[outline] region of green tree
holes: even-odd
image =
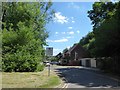
[[[120,36],[119,38],[120,34],[120,28],[118,24],[120,23],[120,18],[119,18],[120,16],[119,11],[120,11],[119,6],[120,8],[120,2],[114,4],[110,2],[108,3],[97,3],[93,4],[93,10],[89,11],[89,16],[92,21],[94,25],[93,32],[95,35],[95,40],[94,44],[95,46],[93,50],[94,52],[94,56],[104,57],[107,56],[112,56],[119,53],[120,49],[119,48]]]
[[[88,34],[79,41],[79,44],[83,46],[90,54],[90,56],[93,56],[93,51],[95,38],[94,37],[94,33],[93,32],[89,32]]]
[[[109,56],[114,55],[119,53],[119,44],[120,46],[119,41],[120,40],[119,37],[120,33],[119,32],[119,26],[118,24],[120,20],[119,17],[119,6],[120,8],[119,4],[120,2],[116,3],[108,2],[95,2],[93,5],[93,9],[89,11],[88,12],[88,16],[91,20],[93,25],[93,31],[89,33],[84,37],[81,39],[79,43],[91,53],[91,56],[101,57],[105,56]]]
[[[3,67],[3,71],[31,71],[42,70],[43,68],[41,62],[44,56],[44,50],[43,45],[47,45],[45,41],[48,36],[48,34],[45,28],[45,26],[53,16],[53,10],[51,9],[50,8],[52,4],[53,3],[48,2],[36,3],[30,3],[16,2],[18,3],[13,2],[11,3],[3,3],[2,10],[3,11],[2,22],[3,41],[2,45],[3,51],[2,55],[3,59],[2,61]]]
[[[3,11],[2,20],[3,24],[2,25],[2,29],[6,28],[8,31],[10,27],[13,28],[14,30],[18,29],[18,24],[19,22],[23,22],[25,25],[26,26],[33,25],[34,28],[32,28],[36,31],[38,31],[37,33],[39,34],[35,36],[37,37],[35,38],[41,38],[41,39],[43,42],[43,44],[47,44],[45,43],[45,39],[48,37],[48,33],[45,29],[45,25],[50,21],[53,16],[54,11],[51,8],[50,10],[52,3],[50,2],[44,2],[36,3],[38,2],[30,3],[25,2],[27,3],[19,2],[18,3],[12,2],[7,2],[9,3],[4,2],[3,4],[2,2],[2,13]],[[12,27],[11,26],[12,23]]]
[[[95,2],[93,5],[93,9],[88,11],[88,16],[92,22],[94,28],[96,28],[100,26],[101,24],[102,23],[106,20],[110,18],[115,14],[116,8],[115,9],[116,5],[116,4],[111,3],[113,2]]]

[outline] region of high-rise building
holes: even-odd
[[[46,56],[53,56],[53,47],[46,47]]]

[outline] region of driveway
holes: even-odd
[[[98,71],[86,69],[87,68],[82,67],[78,66],[80,67],[76,67],[72,66],[70,67],[62,66],[61,66],[59,67],[54,68],[56,73],[64,80],[67,85],[66,84],[66,88],[102,88],[106,89],[104,88],[108,88],[108,90],[109,90],[111,89],[109,88],[113,88],[110,90],[113,90],[114,90],[115,87],[115,90],[116,90],[120,90],[119,85],[120,87],[120,82],[117,82],[119,81],[113,79],[108,76],[102,74]],[[102,90],[104,90],[102,89],[100,89]]]

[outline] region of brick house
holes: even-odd
[[[89,53],[79,44],[74,44],[73,47],[72,47],[67,51],[64,53],[63,54],[63,58],[65,58],[60,60],[62,60],[63,63],[65,59],[66,60],[68,61],[66,61],[66,65],[80,65],[80,59],[82,58],[89,57]]]

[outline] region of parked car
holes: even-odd
[[[43,62],[45,66],[47,66],[51,63],[49,61],[45,61]]]
[[[46,66],[50,66],[50,63],[48,62],[47,61]]]
[[[49,63],[53,65],[54,63],[54,65],[58,65],[59,63],[60,62],[53,61]]]

